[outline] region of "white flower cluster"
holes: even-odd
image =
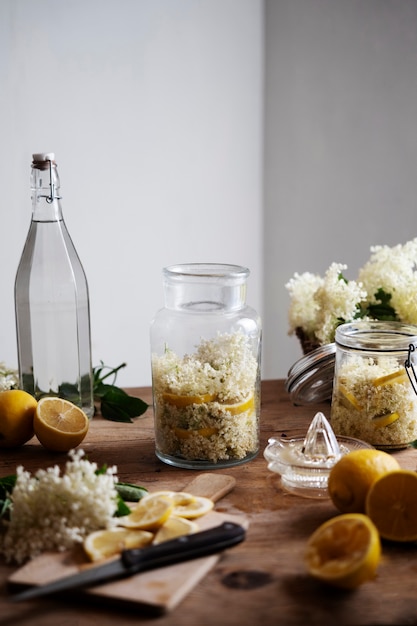
[[[291,298],[289,312],[289,334],[297,333],[301,330],[303,335],[319,345],[333,342],[337,325],[359,318],[367,320],[372,319],[386,319],[384,305],[388,304],[393,314],[391,318],[406,323],[417,324],[417,238],[405,244],[392,247],[384,246],[372,246],[370,260],[359,270],[358,280],[346,280],[344,273],[348,266],[333,262],[323,277],[308,272],[301,274],[296,273],[286,286]],[[382,302],[378,295],[380,289],[389,298],[389,302]]]
[[[181,357],[169,350],[162,356],[153,355],[152,362],[154,386],[155,392],[169,392],[181,395],[194,395],[213,394],[221,402],[237,402],[243,400],[253,390],[256,380],[258,365],[248,338],[241,332],[219,334],[211,340],[202,340],[198,346],[195,353]]]
[[[391,293],[390,305],[394,308],[400,321],[412,324],[417,324],[417,273],[416,269],[417,261],[417,238],[404,244],[392,247],[384,246],[377,246],[371,247],[371,256],[369,260],[359,272],[358,278],[362,283],[368,295],[368,302],[375,303],[374,295],[381,286],[386,293]]]
[[[33,476],[19,465],[17,469],[17,479],[12,495],[12,505],[10,519],[6,524],[5,532],[0,541],[0,549],[7,561],[21,563],[45,551],[61,551],[71,548],[74,544],[82,542],[86,535],[95,530],[112,527],[116,524],[117,494],[115,486],[117,480],[115,467],[98,472],[96,464],[83,459],[84,451],[80,450],[69,452],[70,460],[66,464],[65,472],[61,474],[58,466],[38,470]]]
[[[17,388],[19,384],[18,373],[16,370],[8,368],[4,362],[0,362],[0,392],[11,389]]]

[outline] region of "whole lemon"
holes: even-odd
[[[12,448],[21,446],[34,436],[33,420],[35,411],[37,406],[37,402],[35,398],[24,390],[8,390],[0,392],[0,448]]]
[[[328,481],[328,492],[331,499],[338,510],[343,513],[364,513],[366,499],[369,489],[376,479],[390,471],[400,469],[398,461],[392,456],[384,451],[373,449],[362,449],[353,451],[340,458],[330,471]]]

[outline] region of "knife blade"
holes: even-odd
[[[224,522],[214,528],[183,536],[155,545],[148,546],[144,548],[123,550],[119,558],[43,585],[33,587],[10,596],[11,601],[16,602],[27,600],[72,589],[88,587],[112,580],[131,576],[136,573],[206,556],[236,545],[245,539],[246,531],[242,526],[233,522]]]

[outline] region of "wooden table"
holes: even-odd
[[[307,575],[303,563],[303,554],[307,538],[319,524],[338,513],[330,501],[302,498],[282,491],[279,476],[268,471],[263,452],[270,436],[303,436],[311,420],[319,409],[329,416],[329,405],[293,407],[284,389],[283,381],[264,381],[262,385],[261,450],[257,458],[249,463],[226,470],[214,470],[234,476],[237,480],[235,489],[217,504],[217,508],[232,514],[246,514],[250,524],[246,541],[224,553],[217,564],[173,611],[158,618],[86,603],[82,604],[50,598],[13,605],[9,602],[6,579],[16,569],[0,562],[0,625],[63,626],[121,626],[129,624],[156,624],[163,626],[293,625],[385,625],[417,624],[417,545],[383,545],[383,557],[377,579],[364,585],[354,592],[346,592],[326,587]],[[117,465],[119,480],[142,484],[150,489],[163,488],[182,489],[197,472],[170,467],[159,461],[154,455],[153,417],[151,407],[144,417],[131,424],[120,424],[94,417],[88,435],[82,446],[90,459],[98,464]],[[33,440],[17,451],[2,451],[0,455],[0,477],[14,472],[19,463],[32,473],[39,468],[57,464],[64,467],[66,456],[49,453]],[[413,448],[395,453],[402,467],[416,470],[417,452]],[[151,403],[151,390],[146,387],[128,391]]]

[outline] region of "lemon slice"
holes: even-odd
[[[373,380],[373,386],[380,386],[394,384],[408,382],[408,376],[404,368],[381,377],[379,377]]]
[[[194,404],[202,404],[210,402],[215,399],[215,395],[213,394],[192,395],[186,396],[173,394],[168,392],[163,394],[163,400],[168,403],[180,408],[188,406]]]
[[[84,549],[91,561],[99,561],[121,553],[122,550],[132,548],[139,548],[150,544],[154,538],[153,533],[142,530],[137,530],[118,527],[112,529],[98,530],[89,534],[85,539],[83,543]]]
[[[199,530],[198,524],[190,520],[172,515],[156,533],[152,544],[157,544],[182,536],[194,533]]]
[[[351,409],[352,408],[358,411],[360,411],[362,408],[360,404],[354,395],[349,391],[346,388],[343,384],[339,384],[339,391],[341,395],[341,401],[345,408]]]
[[[214,427],[207,427],[194,430],[189,429],[185,429],[177,427],[173,430],[179,439],[188,439],[194,436],[201,436],[205,438],[208,438],[218,433],[218,429]]]
[[[196,496],[186,492],[164,491],[159,491],[147,495],[142,498],[140,502],[145,506],[153,501],[162,498],[167,499],[171,502],[173,507],[171,514],[178,517],[183,517],[189,519],[193,519],[204,515],[214,508],[214,503],[211,499],[201,496]]]
[[[392,413],[373,418],[372,420],[372,424],[377,428],[382,428],[394,423],[394,422],[398,420],[400,416],[397,412],[393,412],[395,413]]]
[[[146,496],[140,500],[138,505],[132,509],[130,514],[119,518],[119,524],[124,527],[155,531],[165,523],[173,511],[174,506],[172,501],[169,497],[161,496],[150,499]]]
[[[141,503],[145,505],[153,500],[157,500],[161,498],[167,499],[171,502],[174,507],[182,503],[182,505],[191,503],[196,497],[187,492],[178,492],[170,490],[159,490],[161,491],[151,492],[146,495],[141,499]],[[173,510],[171,514],[176,514]]]
[[[183,501],[176,502],[174,505],[174,509],[173,513],[177,516],[182,517],[189,519],[197,518],[207,513],[214,508],[214,503],[211,499],[201,496],[193,496],[192,500],[187,502]]]
[[[78,407],[69,401],[55,397],[44,397],[39,400],[35,411],[33,425],[35,434],[42,445],[49,450],[61,452],[66,452],[78,446],[84,439],[88,431],[89,425],[89,421],[87,415]]]
[[[353,589],[375,577],[381,554],[381,544],[378,530],[370,518],[363,514],[350,513],[337,516],[322,524],[312,535],[308,541],[305,556],[305,563],[309,572],[313,577],[335,586],[349,589]]]
[[[225,410],[232,415],[237,415],[245,412],[251,409],[253,409],[255,404],[254,396],[252,393],[247,399],[242,402],[237,403],[233,404],[222,404],[220,405],[223,410]]]

